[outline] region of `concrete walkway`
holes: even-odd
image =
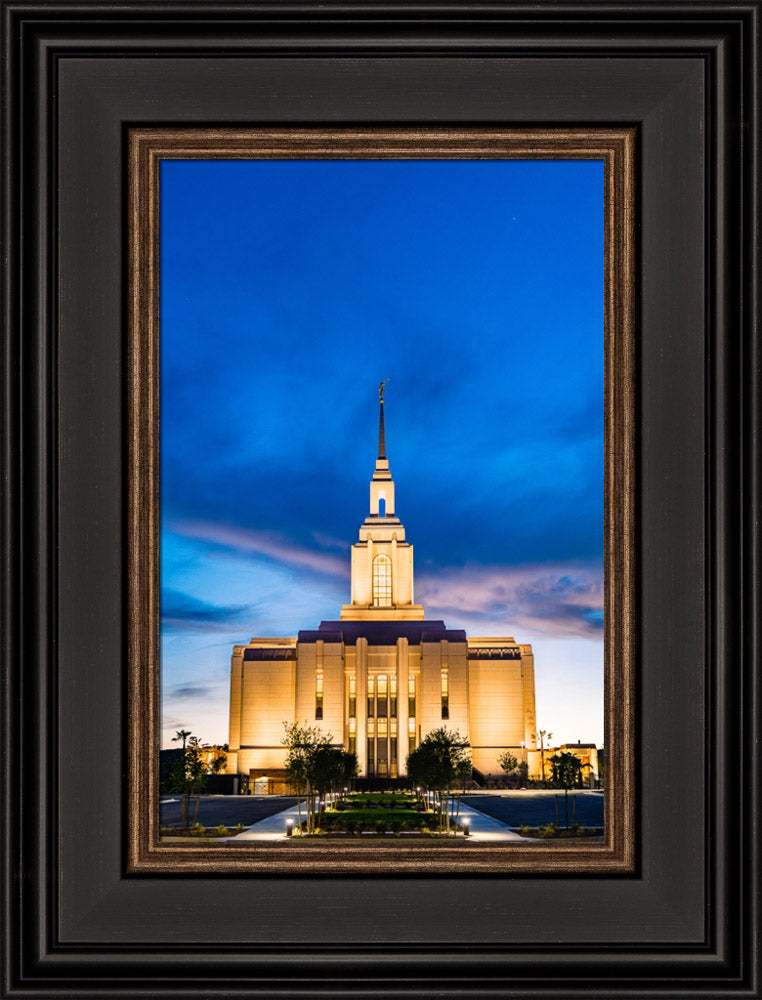
[[[475,842],[505,842],[512,841],[519,842],[529,839],[523,837],[498,820],[483,813],[471,805],[460,804],[460,821],[467,817],[470,822],[470,834],[469,839]]]
[[[468,817],[470,833],[468,840],[475,843],[486,842],[497,842],[522,841],[526,839],[510,829],[504,824],[473,807],[461,804],[460,813],[460,821]],[[277,841],[286,839],[286,819],[293,819],[295,828],[298,824],[298,808],[294,806],[254,823],[241,833],[231,838],[222,838],[225,842],[236,844],[254,841]],[[304,818],[304,806],[301,813]]]
[[[272,815],[249,826],[246,830],[231,838],[226,838],[228,843],[238,844],[248,841],[274,841],[286,839],[286,820],[289,818],[293,819],[294,827],[298,826],[298,806],[293,806]],[[304,805],[302,805],[302,818],[305,814]]]

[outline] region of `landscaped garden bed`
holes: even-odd
[[[521,826],[518,831],[522,837],[533,839],[565,839],[580,838],[603,837],[603,827],[587,827],[574,825],[567,828],[559,828],[552,824],[545,826],[532,827],[528,826]]]
[[[220,825],[213,827],[207,827],[196,822],[189,828],[160,826],[160,837],[189,838],[210,838],[215,839],[223,837],[234,837],[245,830],[244,824],[240,823],[234,827]]]
[[[439,816],[436,810],[428,810],[423,799],[411,793],[407,794],[397,791],[374,793],[350,793],[337,798],[321,811],[315,819],[314,835],[323,836],[348,835],[387,835],[419,837],[443,836],[447,834],[439,829]],[[451,817],[449,835],[455,834],[460,828],[454,818]],[[306,832],[306,819],[302,824],[302,832]]]

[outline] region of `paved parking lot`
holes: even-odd
[[[564,793],[550,790],[523,790],[493,795],[487,794],[467,795],[461,800],[476,809],[512,827],[546,825],[556,822],[555,797],[559,799],[560,823],[564,824]],[[579,825],[590,826],[603,826],[604,795],[600,793],[579,791],[569,793],[569,822],[572,823],[572,797],[576,798],[576,820]]]
[[[207,827],[223,824],[232,828],[239,823],[248,826],[296,804],[296,798],[285,796],[233,796],[220,796],[200,795],[198,822]],[[180,799],[178,795],[161,796],[160,805],[160,821],[163,826],[180,826]],[[195,800],[191,806],[191,822],[194,818]]]

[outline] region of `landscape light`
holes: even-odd
[[[286,818],[286,836],[290,838],[293,834],[293,824],[294,822],[292,818]]]
[[[464,836],[470,836],[470,818],[464,816],[463,820]]]

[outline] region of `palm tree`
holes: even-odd
[[[176,737],[172,738],[172,742],[176,742],[182,739],[182,749],[183,777],[186,777],[186,741],[191,735],[191,731],[182,729],[176,732]],[[186,829],[188,825],[188,802],[187,793],[181,793],[181,825]]]
[[[545,746],[544,741],[546,738],[549,742],[552,737],[552,733],[544,730],[538,730],[537,734],[532,733],[532,739],[540,741],[541,765],[542,782],[545,783],[545,767],[544,752]]]
[[[183,755],[185,754],[186,746],[186,742],[187,738],[191,735],[191,731],[181,730],[176,731],[176,737],[172,738],[173,743],[179,741],[177,740],[182,740],[182,745]]]

